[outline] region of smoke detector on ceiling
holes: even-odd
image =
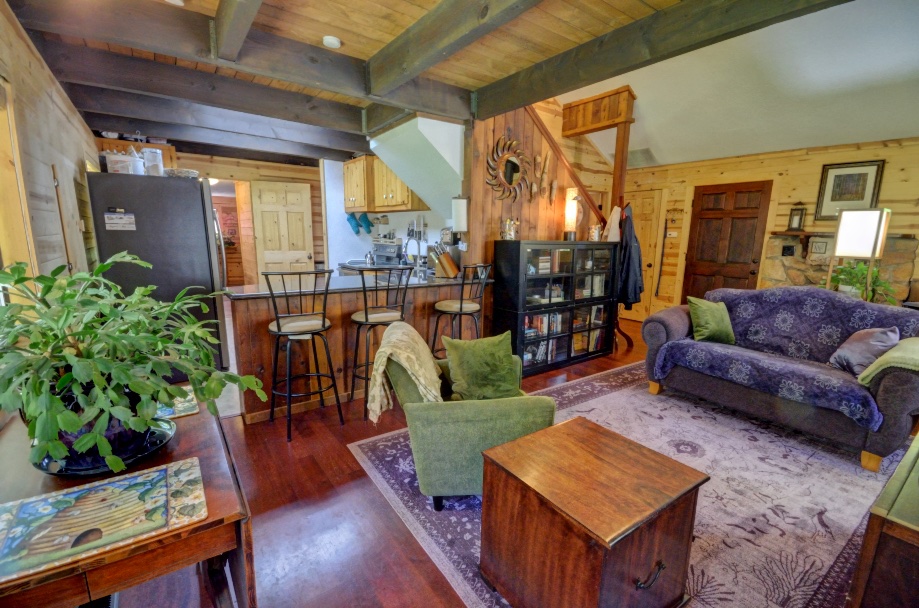
[[[338,37],[327,35],[322,37],[322,42],[325,47],[333,49],[339,49],[342,45],[342,41]]]

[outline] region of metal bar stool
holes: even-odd
[[[364,381],[365,402],[364,407],[364,419],[368,413],[366,399],[366,394],[373,363],[370,352],[371,335],[374,327],[387,326],[394,322],[403,321],[405,317],[404,309],[408,283],[412,268],[407,266],[380,266],[359,269],[362,285],[364,308],[352,314],[351,321],[357,325],[353,358],[350,398],[353,402],[357,378]],[[365,332],[364,347],[364,362],[359,364],[360,336],[362,328]]]
[[[459,300],[445,300],[436,302],[433,307],[437,313],[431,347],[435,357],[446,350],[444,346],[436,348],[438,337],[439,322],[444,315],[450,315],[450,338],[457,338],[457,325],[459,325],[459,334],[462,335],[462,317],[472,317],[475,327],[476,338],[480,338],[479,322],[478,318],[482,308],[482,302],[485,286],[491,270],[492,264],[477,264],[475,265],[463,265],[461,271],[461,292]]]
[[[274,421],[276,396],[286,396],[287,416],[287,441],[291,442],[291,402],[293,397],[309,397],[318,393],[321,407],[325,407],[324,391],[334,390],[340,424],[344,425],[344,420],[328,342],[324,332],[331,327],[331,323],[326,317],[326,307],[331,270],[298,272],[263,272],[270,293],[275,320],[269,324],[268,331],[275,339],[272,369],[272,385],[269,421]],[[292,375],[291,344],[306,341],[311,343],[315,371],[311,371],[308,351],[304,353],[303,360],[306,367],[305,373]],[[319,338],[324,346],[328,373],[322,373],[315,338]],[[285,376],[279,378],[277,371],[279,352],[282,347],[286,352]],[[293,392],[293,382],[305,378],[305,392]],[[316,382],[315,390],[311,385],[314,378]],[[325,378],[329,382],[324,386]]]

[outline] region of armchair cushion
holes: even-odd
[[[461,340],[444,337],[452,384],[453,400],[462,400],[494,399],[517,396],[519,392],[519,379],[516,372],[511,346],[511,335],[509,331],[499,336],[472,340]]]

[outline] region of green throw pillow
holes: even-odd
[[[459,396],[461,400],[474,400],[513,397],[520,395],[516,369],[511,347],[511,335],[509,331],[499,336],[472,340],[462,340],[443,337],[453,385],[454,399]]]
[[[707,341],[728,344],[735,344],[735,338],[726,305],[722,302],[710,302],[706,300],[692,297],[687,297],[693,330],[694,339],[698,341]]]

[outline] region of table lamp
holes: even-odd
[[[841,258],[869,259],[867,282],[865,294],[870,293],[875,260],[882,257],[891,215],[891,209],[840,210],[833,255],[827,274],[826,285],[827,290],[831,287],[831,278],[835,261]]]
[[[568,188],[566,192],[565,217],[564,224],[564,241],[576,241],[576,232],[578,209],[578,205],[580,198],[577,188]]]

